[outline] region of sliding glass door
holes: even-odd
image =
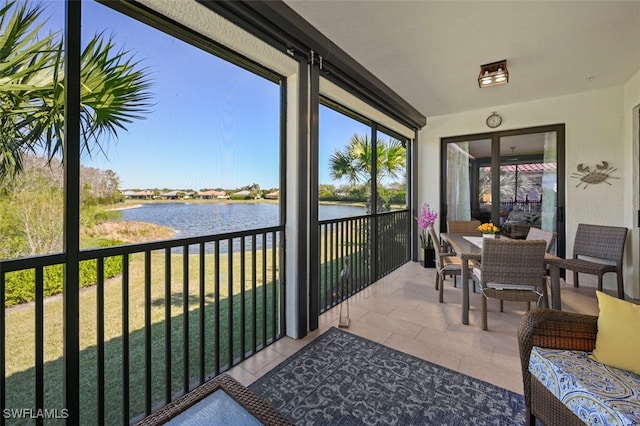
[[[559,233],[556,254],[564,255],[564,125],[549,126],[442,139],[441,231],[446,231],[447,220],[464,220],[477,219],[484,223],[491,222],[500,227],[501,233],[512,238],[525,238],[531,226]]]

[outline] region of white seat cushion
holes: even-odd
[[[484,288],[489,288],[497,290],[520,290],[537,291],[535,286],[526,285],[506,284],[489,282],[484,284]],[[472,273],[472,278],[476,281],[480,283],[482,282],[482,276],[480,268],[474,267]]]

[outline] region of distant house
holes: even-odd
[[[209,191],[198,191],[197,196],[197,198],[202,199],[212,199],[214,198],[213,193],[215,191],[211,190]]]
[[[265,194],[265,199],[279,199],[279,190],[277,191],[275,191]]]
[[[137,191],[128,190],[123,192],[125,199],[151,199],[153,194],[152,195],[152,191],[147,190]]]
[[[163,199],[169,199],[174,200],[172,199],[177,199],[181,198],[182,193],[179,191],[170,191],[160,194],[160,197]]]
[[[228,199],[229,195],[224,191],[210,190],[206,191],[199,191],[197,194],[197,198],[202,199]]]

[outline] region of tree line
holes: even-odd
[[[63,210],[64,204],[63,169],[60,161],[32,155],[24,155],[22,161],[22,172],[11,179],[5,179],[0,189],[0,258],[11,258],[61,252],[63,240]],[[117,217],[119,212],[105,210],[104,205],[120,201],[122,196],[118,188],[120,180],[114,171],[85,167],[80,168],[81,195],[80,203],[81,221],[81,228],[88,228],[104,220]]]
[[[331,184],[319,184],[319,201],[354,202],[366,202],[370,193],[370,188],[363,184],[357,185],[344,185],[338,186]],[[390,207],[390,205],[401,205],[406,203],[406,198],[407,194],[406,187],[403,183],[395,183],[386,187],[384,186],[378,187],[378,197],[382,199],[382,202],[385,207]]]
[[[259,184],[253,182],[253,184],[231,189],[219,187],[213,188],[202,188],[198,190],[181,188],[178,189],[174,188],[139,188],[127,189],[127,191],[139,192],[144,191],[148,191],[151,199],[161,198],[162,194],[169,192],[176,191],[176,197],[180,199],[196,197],[199,192],[214,191],[219,191],[224,192],[228,195],[232,196],[234,193],[242,191],[248,191],[249,195],[242,198],[251,198],[249,199],[264,198],[268,194],[279,190],[279,188],[262,189]]]

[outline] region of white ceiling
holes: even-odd
[[[640,70],[640,1],[512,1],[342,0],[284,0],[290,7],[427,117],[484,108],[623,85]],[[480,65],[507,58],[510,78],[509,84],[480,89],[477,82]]]

